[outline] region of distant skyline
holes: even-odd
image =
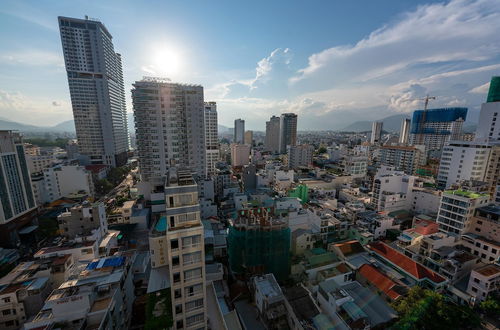
[[[205,89],[205,101],[217,101],[220,125],[232,127],[236,118],[245,119],[247,129],[265,131],[265,122],[272,116],[287,112],[298,113],[298,130],[312,130],[340,129],[357,120],[375,120],[399,113],[408,113],[423,106],[416,99],[428,94],[438,96],[429,107],[469,106],[469,118],[476,118],[481,103],[485,101],[491,76],[500,74],[500,0],[417,1],[407,0],[333,2],[277,1],[270,2],[198,1],[1,1],[0,13],[0,118],[40,126],[51,126],[73,118],[56,16],[95,17],[104,23],[112,35],[116,51],[122,54],[128,112],[132,112],[130,93],[131,84],[145,76],[169,77],[174,82],[201,84]]]

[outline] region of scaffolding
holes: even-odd
[[[285,221],[271,218],[272,208],[256,208],[244,210],[239,212],[237,219],[231,222],[228,235],[228,249],[229,265],[232,272],[237,275],[249,276],[259,274],[273,273],[275,277],[278,281],[283,281],[288,278],[290,266],[289,264],[290,254],[290,229]]]

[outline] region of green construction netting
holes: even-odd
[[[306,185],[300,184],[302,185],[299,185],[294,189],[289,192],[288,196],[291,197],[296,197],[300,199],[301,199],[302,204],[306,203],[309,201],[308,194],[308,188]]]
[[[496,102],[500,101],[500,76],[495,76],[491,79],[487,100],[487,102]]]
[[[290,242],[290,229],[268,230],[257,229],[247,230],[240,230],[230,225],[228,236],[228,250],[229,264],[232,271],[237,274],[254,273],[273,273],[278,281],[282,281],[287,279],[289,274]]]

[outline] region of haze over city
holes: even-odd
[[[247,116],[247,128],[263,131],[265,120],[274,113],[293,112],[300,114],[299,130],[341,129],[358,120],[377,120],[397,113],[408,113],[423,106],[416,99],[429,93],[438,97],[433,106],[469,106],[468,121],[476,122],[480,105],[486,94],[490,77],[499,72],[500,19],[499,14],[500,2],[493,0],[467,1],[395,1],[358,1],[321,3],[297,2],[263,2],[150,1],[146,4],[135,1],[82,1],[60,2],[36,1],[3,1],[0,7],[0,102],[0,117],[29,124],[51,126],[72,118],[71,108],[56,18],[59,14],[78,18],[87,15],[103,22],[112,33],[116,51],[122,54],[127,105],[127,112],[132,112],[129,93],[132,82],[146,76],[162,76],[180,82],[204,85],[206,99],[218,101],[219,123],[232,128],[233,119]]]

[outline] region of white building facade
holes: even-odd
[[[138,156],[141,179],[148,182],[156,179],[165,177],[170,167],[175,166],[184,167],[196,172],[198,176],[206,177],[207,171],[204,115],[205,117],[203,87],[199,85],[188,85],[175,83],[159,78],[146,78],[133,84],[132,97],[136,130]]]
[[[205,138],[207,170],[207,174],[211,176],[215,173],[215,165],[220,159],[219,153],[218,130],[218,122],[217,107],[216,102],[205,102],[205,113],[204,117],[205,121]]]
[[[111,34],[101,22],[93,20],[59,17],[59,27],[72,104],[74,120],[80,153],[88,157],[89,162],[95,164],[103,164],[111,166],[120,166],[126,164],[129,145],[124,87],[121,54],[115,53]]]

